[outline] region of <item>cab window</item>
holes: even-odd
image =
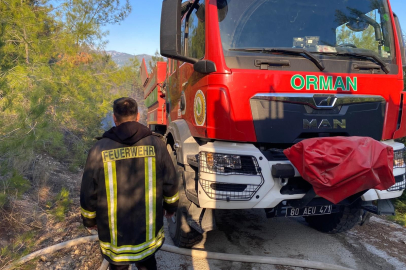
[[[181,33],[182,37],[181,36],[182,55],[193,58],[200,59],[204,57],[205,53],[205,23],[204,18],[205,14],[204,9],[205,9],[204,4],[200,4],[198,0],[194,3],[187,1],[182,3],[184,15],[182,21]]]

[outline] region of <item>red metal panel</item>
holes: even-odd
[[[143,59],[141,64],[140,71],[141,82],[143,86],[145,86],[149,77],[148,70],[146,64],[145,59]]]
[[[158,79],[157,83],[160,84],[161,84],[165,81],[166,77],[167,69],[167,63],[165,62],[158,62],[157,65],[157,75]]]
[[[207,136],[210,138],[214,138],[222,140],[241,141],[243,142],[248,141],[255,141],[255,134],[248,132],[243,132],[237,129],[237,126],[242,124],[236,121],[234,110],[231,103],[229,91],[224,85],[209,85],[207,93],[207,107],[211,109],[207,111]]]
[[[232,110],[234,111],[238,129],[249,134],[254,133],[253,125],[247,123],[252,122],[252,118],[249,101],[255,94],[262,93],[292,93],[315,94],[342,94],[365,95],[373,95],[382,96],[387,101],[387,105],[382,140],[392,139],[397,127],[397,121],[400,103],[400,93],[403,88],[403,81],[398,80],[398,75],[349,74],[343,73],[341,74],[337,73],[333,75],[334,82],[338,76],[355,78],[357,76],[358,83],[358,87],[357,91],[344,91],[340,89],[336,90],[323,91],[315,90],[294,90],[291,85],[291,77],[299,73],[288,71],[272,71],[274,72],[255,70],[233,70],[233,74],[225,76],[217,76],[215,83],[225,85],[229,90]],[[318,76],[326,74],[320,72],[300,72],[301,76],[312,75]],[[373,122],[373,119],[368,120]]]
[[[165,62],[157,62],[157,64],[149,76],[148,83],[144,87],[144,96],[145,98],[154,90],[156,86],[159,86],[165,81],[166,77],[166,71],[167,63]],[[159,91],[162,89],[158,89]],[[158,97],[159,99],[159,94]]]
[[[396,52],[397,64],[399,68],[399,79],[403,79],[402,61],[401,54],[400,43],[397,41],[399,41],[398,32],[396,28],[395,17],[394,17],[390,2],[389,0],[388,0],[389,12],[391,18],[391,22],[392,24],[395,43]]]
[[[403,78],[404,80],[404,75],[402,67],[403,65],[401,55],[401,51],[399,42],[398,32],[396,28],[395,18],[391,6],[390,1],[388,0],[389,12],[391,19],[392,24],[396,50],[396,54],[397,64],[399,68],[398,81],[399,79],[400,88],[398,88],[399,92],[404,90],[404,85]],[[406,132],[400,133],[402,132],[396,132],[396,128],[392,131],[392,125],[393,126],[397,127],[398,120],[400,107],[400,103],[395,103],[392,107],[392,111],[387,111],[386,119],[392,118],[393,120],[390,122],[395,122],[391,125],[389,125],[384,127],[384,136],[386,135],[388,136],[382,139],[390,139],[388,134],[393,133],[392,138],[396,139],[401,137],[396,137],[400,135],[406,136]],[[402,118],[402,124],[405,125],[406,118]],[[405,112],[404,107],[403,109],[403,115]],[[403,107],[405,106],[405,102],[403,102]],[[398,92],[399,97],[402,96]],[[396,111],[395,109],[396,106]]]
[[[147,124],[149,125],[153,124],[157,124],[158,122],[157,115],[158,117],[158,111],[159,105],[157,102],[156,104],[152,106],[149,108],[148,109]]]
[[[163,99],[159,99],[157,103],[156,103],[148,109],[148,113],[147,122],[148,125],[155,124],[162,125],[166,125],[166,115],[165,102]]]
[[[146,85],[144,85],[144,97],[146,98],[155,88],[157,84],[157,78],[156,74],[157,74],[156,70],[156,66],[153,71],[152,69],[150,76],[149,77]]]
[[[157,89],[157,102],[153,104],[148,108],[148,112],[147,123],[149,125],[153,124],[166,125],[165,97],[164,93],[162,91],[162,84],[166,78],[167,67],[167,63],[163,62],[157,62],[157,65],[149,76],[148,81],[144,88],[144,97],[146,98],[153,93],[156,87]]]
[[[206,47],[205,52],[206,50],[206,55],[205,59],[208,59],[212,61],[216,64],[217,73],[231,73],[230,69],[226,65],[225,59],[224,57],[219,25],[217,5],[217,0],[206,0]]]
[[[404,94],[402,95],[403,99],[403,102],[401,120],[401,124],[399,128],[394,134],[393,139],[397,139],[401,138],[406,137],[406,95]]]

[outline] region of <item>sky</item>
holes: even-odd
[[[116,25],[110,25],[104,29],[110,31],[107,38],[109,42],[106,47],[106,50],[114,50],[119,52],[123,52],[135,55],[142,54],[148,54],[153,55],[159,48],[160,20],[162,0],[150,0],[146,1],[134,0],[130,0],[132,7],[132,12],[124,21]],[[390,0],[393,11],[397,14],[401,22],[403,32],[406,33],[406,0]]]

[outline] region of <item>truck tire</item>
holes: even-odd
[[[184,169],[178,165],[176,158],[175,153],[170,145],[168,143],[167,147],[175,167],[177,176],[179,181],[179,203],[177,211],[172,218],[167,219],[169,231],[171,237],[175,245],[175,246],[183,248],[190,248],[199,243],[203,238],[202,234],[191,228],[187,222],[187,211],[191,204],[191,202],[187,199],[184,188],[183,184],[182,173]]]
[[[331,234],[335,234],[345,232],[350,230],[356,225],[360,223],[361,219],[362,211],[360,207],[357,205],[355,206],[348,206],[344,208],[344,210],[338,213],[334,213],[329,215],[311,216],[305,217],[306,222],[312,227],[321,232]]]

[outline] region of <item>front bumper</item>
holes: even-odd
[[[247,174],[241,173],[235,174],[219,173],[214,173],[207,170],[202,170],[200,165],[198,181],[198,199],[200,207],[212,209],[230,209],[273,208],[285,201],[302,199],[305,194],[282,194],[283,183],[272,176],[271,171],[272,166],[278,164],[292,164],[287,160],[279,160],[269,161],[261,152],[258,148],[251,144],[246,144],[223,142],[216,142],[218,141],[200,146],[199,152],[219,153],[232,155],[249,156],[254,160],[254,164],[259,168],[256,173]],[[370,201],[400,197],[403,194],[405,181],[397,184],[401,188],[385,191],[371,189],[362,196],[362,200],[366,201]],[[405,145],[392,141],[385,141],[384,143],[393,147],[395,151],[403,149]],[[395,168],[394,173],[395,177],[404,176],[406,172],[405,168]],[[295,168],[295,177],[301,177],[298,171]]]

